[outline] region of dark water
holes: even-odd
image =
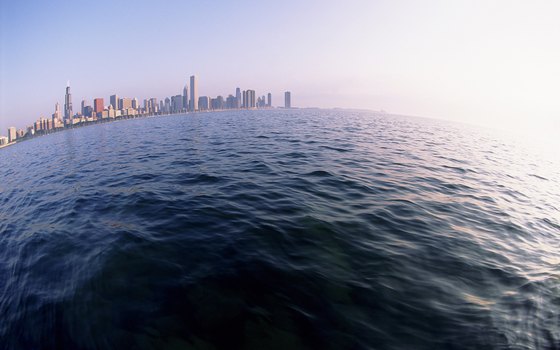
[[[447,123],[358,112],[300,110],[296,111],[238,112],[150,118],[93,126],[42,137],[0,150],[0,348],[5,349],[190,349],[560,349],[560,169],[558,157],[545,157],[482,131]]]

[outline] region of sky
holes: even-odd
[[[236,87],[256,90],[259,96],[271,92],[274,106],[283,104],[283,91],[292,90],[292,105],[300,107],[333,107],[384,110],[390,113],[438,118],[507,129],[519,129],[539,135],[543,130],[550,134],[560,134],[560,1],[471,0],[441,1],[370,0],[198,1],[30,1],[0,0],[0,136],[10,126],[24,127],[40,117],[52,115],[56,101],[63,105],[66,82],[70,80],[75,112],[83,98],[91,105],[93,98],[104,97],[107,105],[111,94],[140,99],[180,94],[190,75],[198,75],[199,94],[211,96],[234,94]]]

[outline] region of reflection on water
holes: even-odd
[[[513,141],[476,129],[438,121],[377,115],[365,112],[305,110],[282,110],[202,114],[142,119],[92,126],[39,138],[0,150],[0,344],[7,349],[188,348],[375,349],[556,349],[560,343],[560,166],[557,157],[533,152]]]

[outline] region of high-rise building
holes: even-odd
[[[94,101],[94,113],[102,113],[104,109],[104,99],[102,98],[95,98]]]
[[[186,111],[189,109],[188,105],[189,107],[188,100],[189,102],[188,95],[188,89],[187,85],[185,85],[183,91],[183,97],[182,105],[184,110]]]
[[[55,111],[52,116],[52,118],[57,120],[61,120],[62,116],[61,115],[60,106],[58,102],[55,105]]]
[[[244,90],[243,93],[243,108],[247,109],[254,108],[255,108],[256,104],[256,95],[255,90]]]
[[[224,108],[230,109],[237,108],[236,105],[236,100],[238,100],[234,96],[230,94],[226,99],[226,107]]]
[[[190,77],[190,104],[189,109],[192,111],[196,111],[199,109],[198,106],[198,92],[197,79],[195,75],[194,75]]]
[[[85,111],[86,113],[86,103],[87,103],[85,99],[81,101],[81,114],[85,116],[86,115]]]
[[[219,95],[214,99],[211,100],[211,109],[216,110],[220,110],[224,109],[225,105],[223,96]]]
[[[285,93],[285,103],[284,107],[287,108],[291,108],[291,92],[287,91]]]
[[[248,96],[248,108],[255,108],[256,106],[256,94],[255,90],[247,90]]]
[[[181,95],[171,96],[171,113],[179,113],[183,108],[183,96]]]
[[[159,108],[157,100],[157,98],[150,98],[149,102],[150,112],[151,113],[158,113]]]
[[[132,108],[133,100],[129,98],[121,98],[119,101],[120,107],[119,105],[119,109],[124,110],[131,108]]]
[[[272,97],[271,93],[268,93],[267,98],[267,107],[272,107]]]
[[[236,104],[235,108],[241,108],[242,102],[242,98],[241,91],[239,87],[237,87],[236,90],[236,96],[235,94],[236,100]]]
[[[138,109],[139,107],[138,100],[137,98],[133,98],[132,101],[132,108],[134,109]]]
[[[205,96],[201,96],[198,100],[198,107],[200,111],[210,110],[210,101],[209,97]]]
[[[65,120],[69,120],[72,118],[73,114],[70,89],[69,81],[66,88],[65,101],[64,112],[64,116]]]
[[[93,108],[91,106],[87,105],[88,106],[85,106],[84,111],[84,113],[85,111],[84,116],[88,117],[92,117],[93,115]]]
[[[9,127],[8,130],[8,142],[10,142],[10,143],[15,141],[17,137],[17,131],[15,127]]]
[[[113,108],[114,110],[119,109],[118,103],[119,97],[118,99],[118,95],[115,94],[110,96],[110,104]]]
[[[169,97],[166,97],[165,100],[164,109],[165,113],[169,114],[170,112],[171,114],[171,102]]]

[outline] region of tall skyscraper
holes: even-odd
[[[81,113],[84,117],[86,114],[85,108],[86,106],[86,101],[85,99],[81,101]]]
[[[198,109],[198,96],[197,79],[195,75],[194,75],[190,77],[190,110],[193,111],[197,111]]]
[[[285,106],[283,107],[287,108],[291,108],[291,92],[287,91],[285,93]]]
[[[110,96],[110,104],[113,108],[114,110],[119,109],[118,103],[119,97],[118,99],[118,95],[115,94]]]
[[[236,90],[236,104],[235,108],[241,108],[242,102],[242,98],[241,91],[239,87],[237,87]]]
[[[183,91],[183,97],[182,95],[183,100],[182,102],[183,108],[185,111],[189,109],[188,98],[188,89],[187,85],[185,85]]]
[[[267,107],[272,107],[272,97],[271,93],[268,93],[267,98]]]
[[[136,97],[132,99],[132,108],[134,109],[138,109],[139,107],[138,99]]]
[[[66,88],[65,102],[64,111],[64,117],[66,120],[70,120],[72,118],[73,114],[72,104],[71,99],[70,86],[69,81]]]
[[[94,101],[94,112],[97,113],[102,113],[104,109],[104,102],[103,98],[95,98]]]
[[[257,107],[256,106],[256,95],[255,90],[244,90],[243,93],[243,108],[248,109]]]

